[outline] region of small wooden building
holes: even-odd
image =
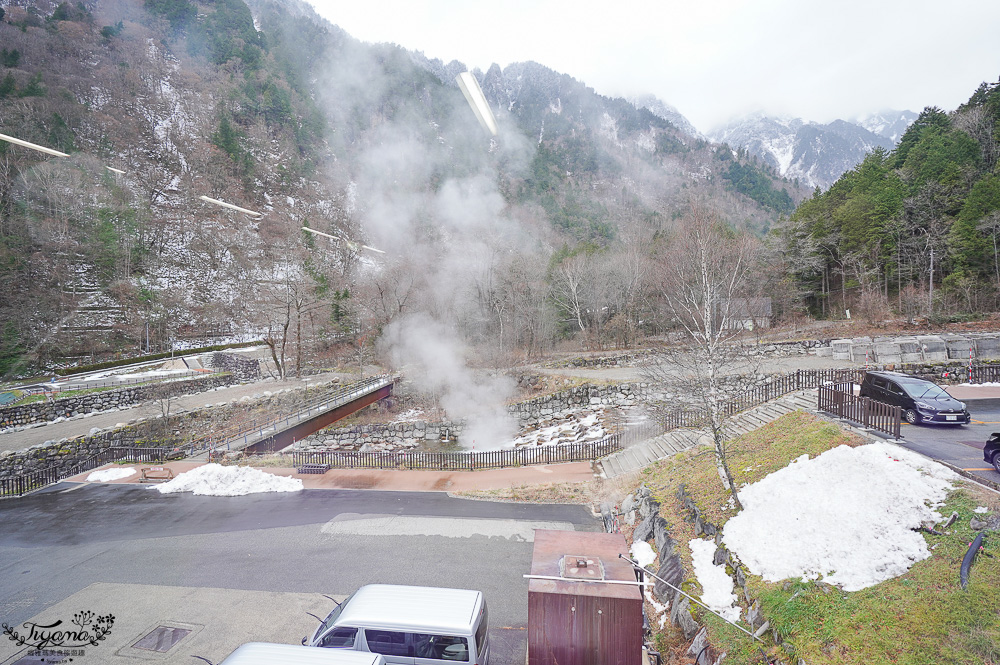
[[[641,665],[643,638],[642,595],[632,566],[618,557],[619,553],[629,555],[624,535],[604,533],[536,530],[528,592],[528,665]]]

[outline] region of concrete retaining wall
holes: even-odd
[[[1000,334],[991,333],[959,335],[952,334],[903,337],[879,337],[874,339],[866,337],[832,340],[830,344],[830,355],[836,360],[849,360],[856,363],[893,364],[916,362],[930,362],[952,360],[964,360],[968,362],[971,348],[973,360],[986,360],[1000,358]]]

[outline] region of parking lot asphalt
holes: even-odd
[[[950,464],[990,483],[1000,483],[1000,475],[988,462],[984,461],[982,452],[986,441],[992,432],[1000,431],[1000,386],[970,386],[946,386],[947,391],[956,398],[965,401],[973,421],[967,425],[911,425],[904,422],[901,433],[903,438],[899,445]]]
[[[33,624],[69,623],[80,612],[115,616],[115,625],[106,639],[60,661],[80,664],[163,662],[189,665],[196,654],[216,663],[245,641],[256,640],[296,643],[317,625],[309,613],[323,617],[333,601],[368,583],[384,583],[481,589],[490,605],[493,665],[522,665],[526,656],[527,582],[535,528],[583,531],[600,531],[603,523],[583,506],[502,503],[459,499],[442,492],[365,491],[320,489],[230,497],[162,494],[146,486],[81,483],[63,483],[15,501],[0,503],[0,621],[24,633]],[[190,631],[164,654],[135,648],[136,641],[158,627]],[[27,646],[0,639],[0,664],[12,665],[28,652]]]

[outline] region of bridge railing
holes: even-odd
[[[279,431],[313,416],[331,410],[392,383],[393,379],[390,375],[385,374],[369,378],[334,390],[301,405],[294,413],[263,418],[241,421],[230,427],[215,431],[184,444],[180,449],[189,454],[201,452],[206,450],[213,452],[221,448],[229,448],[235,445],[247,445],[253,437],[262,438],[267,430]]]

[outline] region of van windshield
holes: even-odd
[[[322,622],[315,632],[313,638],[314,641],[334,625],[342,612],[344,607],[349,603],[354,594],[352,594],[333,609]]]

